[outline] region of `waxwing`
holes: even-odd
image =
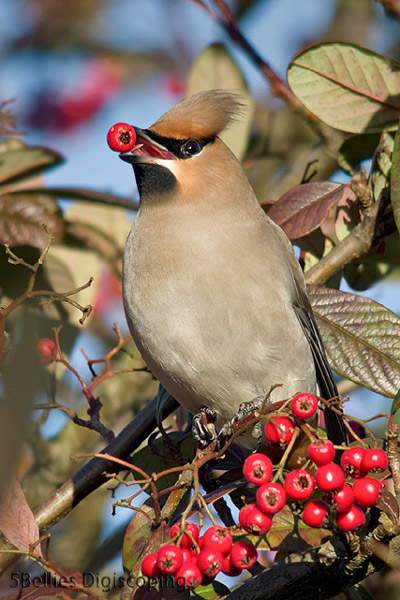
[[[237,95],[223,90],[209,90],[185,99],[166,113],[148,129],[135,128],[137,139],[134,149],[119,156],[132,165],[140,196],[140,207],[127,241],[124,256],[123,300],[130,331],[141,354],[153,374],[176,400],[195,415],[205,406],[214,413],[217,431],[237,413],[240,404],[264,397],[274,384],[282,384],[271,392],[269,403],[285,399],[298,392],[317,393],[328,399],[338,394],[326,358],[307,295],[304,276],[290,242],[282,230],[264,213],[240,163],[219,136],[241,110]],[[339,445],[345,438],[342,422],[332,411],[325,411],[329,437]],[[254,449],[257,441],[250,431],[238,440],[245,448]]]

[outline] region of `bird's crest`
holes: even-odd
[[[199,139],[212,138],[218,135],[244,108],[237,94],[224,90],[215,89],[198,93],[182,100],[156,121],[149,129],[165,137],[179,139],[195,138]]]

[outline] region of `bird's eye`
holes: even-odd
[[[202,146],[201,145],[197,140],[193,139],[189,139],[182,144],[181,149],[182,153],[186,156],[190,156],[198,154],[202,150]]]

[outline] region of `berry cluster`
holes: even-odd
[[[292,509],[301,513],[303,522],[310,527],[319,528],[329,524],[344,532],[351,531],[365,524],[366,511],[377,504],[382,484],[380,480],[369,475],[384,472],[388,465],[387,455],[382,449],[353,446],[343,451],[339,464],[334,463],[336,452],[333,443],[326,439],[317,439],[308,446],[308,461],[304,466],[313,463],[311,471],[301,468],[291,471],[279,483],[283,466],[279,466],[275,477],[273,463],[267,455],[253,452],[244,462],[243,473],[249,483],[257,486],[255,501],[243,506],[239,513],[239,523],[242,530],[254,536],[263,536],[271,529],[274,516],[284,508],[287,500],[292,503]],[[170,533],[173,541],[162,546],[159,550],[146,556],[140,565],[144,576],[158,578],[173,574],[178,585],[190,589],[210,583],[220,571],[232,577],[239,575],[242,570],[251,568],[257,560],[257,549],[251,542],[242,539],[233,543],[232,532],[242,536],[243,532],[213,525],[199,538],[199,526],[186,521],[184,533],[179,524],[172,525]],[[275,405],[280,408],[285,405],[279,414],[270,418],[265,427],[265,434],[268,445],[283,448],[289,444],[300,423],[313,419],[318,409],[318,399],[308,392],[294,395],[290,402],[290,414],[284,414],[286,403],[282,402]],[[310,435],[313,429],[309,426]]]
[[[185,522],[185,533],[181,536],[180,524],[176,524],[171,527],[170,534],[172,539],[177,538],[177,543],[171,543],[161,546],[157,553],[148,554],[142,562],[141,567],[143,576],[159,578],[168,575],[173,575],[178,585],[193,590],[201,584],[205,585],[211,582],[220,571],[229,576],[238,576],[243,570],[252,567],[257,559],[257,551],[254,545],[247,541],[240,541],[233,543],[231,531],[223,527],[215,526],[210,526],[200,538],[199,535],[199,528],[195,523]]]
[[[369,473],[378,473],[386,470],[388,463],[386,453],[380,449],[372,448],[352,447],[343,452],[340,466],[333,462],[335,455],[335,448],[330,440],[317,440],[309,445],[308,452],[311,461],[318,467],[314,478],[310,472],[305,469],[299,469],[289,472],[284,481],[284,485],[278,482],[271,481],[273,466],[268,456],[257,453],[250,455],[244,463],[243,472],[248,481],[259,486],[256,493],[256,503],[251,503],[240,509],[239,520],[242,529],[254,535],[264,535],[271,529],[273,516],[283,508],[287,499],[299,502],[306,502],[303,510],[302,519],[306,525],[318,528],[324,525],[333,510],[336,524],[341,531],[351,531],[365,523],[365,511],[377,503],[382,483],[377,479],[368,476]],[[314,491],[319,492],[319,498],[311,499]],[[352,485],[346,482],[346,476],[355,481]]]
[[[296,425],[295,420],[309,421],[315,415],[318,409],[318,401],[316,397],[309,393],[299,393],[292,398],[290,406],[292,417],[284,415],[275,417],[265,425],[265,433],[266,439],[270,446],[285,446],[292,440]]]

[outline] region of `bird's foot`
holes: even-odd
[[[251,401],[240,403],[238,411],[231,420],[224,424],[217,436],[216,444],[218,448],[222,447],[228,438],[232,436],[237,430],[251,420],[263,405],[266,396],[260,396]],[[251,433],[252,437],[257,438],[257,447],[261,446],[262,437],[261,424],[258,422],[254,424]]]
[[[193,416],[192,429],[192,434],[197,446],[201,449],[205,449],[212,443],[216,441],[217,437],[215,426],[217,415],[216,411],[207,407],[202,407],[199,413]]]

